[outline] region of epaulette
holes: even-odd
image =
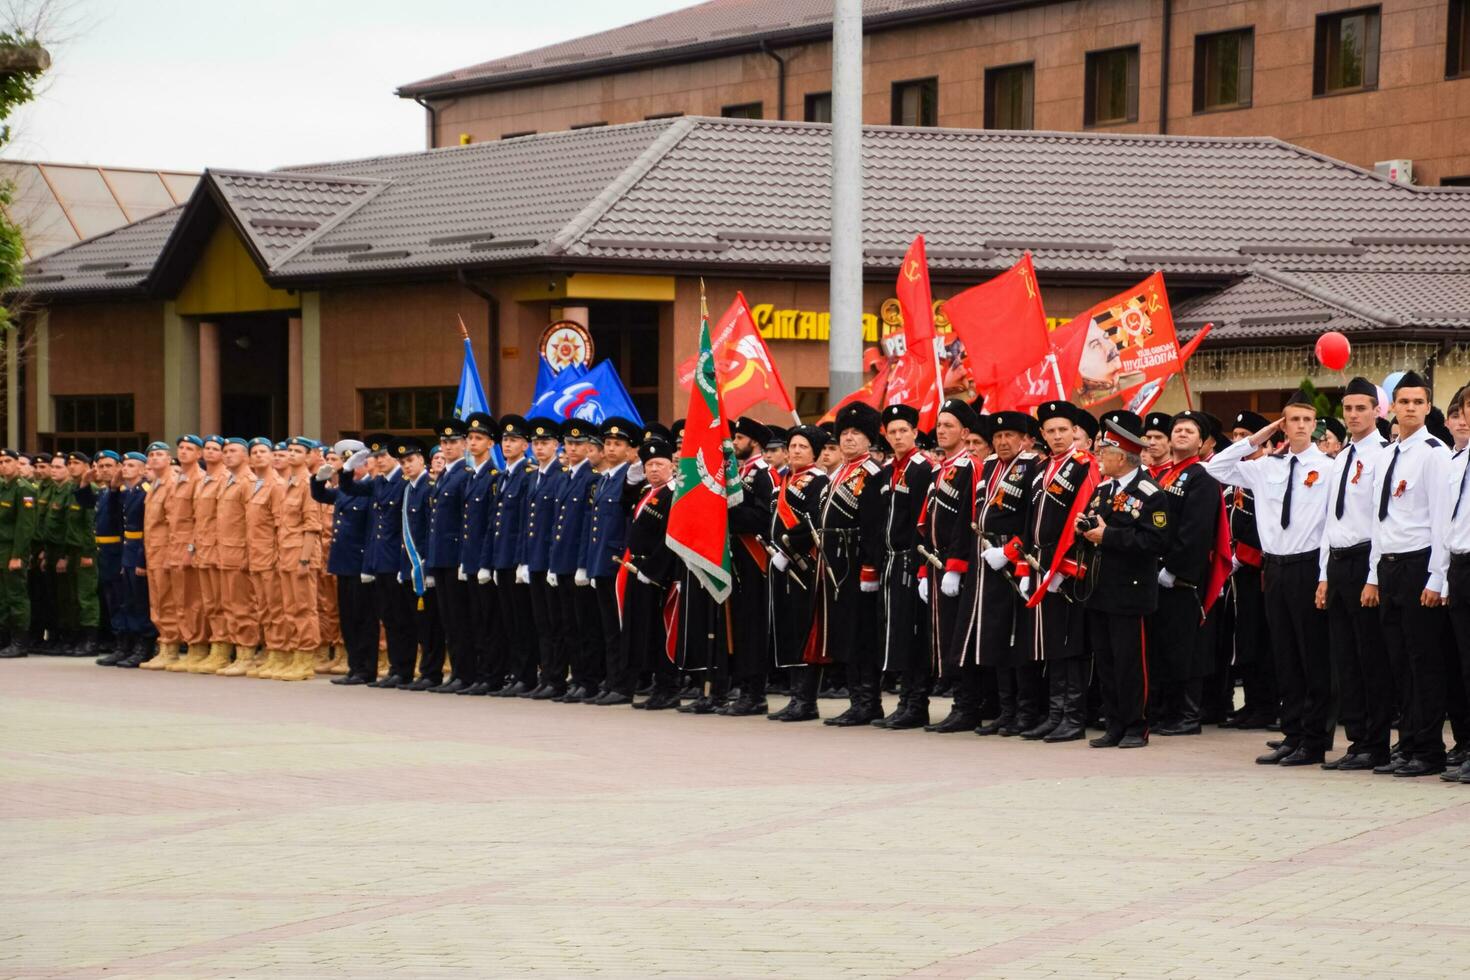
[[[953,464],[955,467],[966,466],[971,466],[973,462],[973,457],[968,454],[964,454],[957,458]]]
[[[763,468],[769,469],[770,468],[769,464],[763,456],[755,460],[752,464],[753,467],[758,469]]]
[[[524,466],[524,471],[528,473],[535,471],[537,467],[533,461],[527,461]]]
[[[1442,444],[1440,441],[1433,437],[1426,437],[1425,443],[1432,448],[1439,448]]]
[[[870,458],[864,461],[863,468],[869,475],[876,475],[882,472],[882,468]]]
[[[1072,455],[1072,459],[1078,462],[1086,462],[1090,460],[1089,454],[1083,450],[1077,450]]]
[[[1157,485],[1146,479],[1141,479],[1136,485],[1137,490],[1141,493],[1151,494],[1161,492]]]
[[[1022,459],[1032,460],[1040,458],[1039,454],[1030,450],[1019,453],[1017,458]]]
[[[999,459],[998,454],[996,453],[992,453],[985,457],[985,462],[995,461]]]
[[[562,472],[566,473],[570,473],[570,468],[566,463],[562,463],[560,467]]]
[[[1381,439],[1380,442],[1380,448],[1386,448],[1390,446],[1389,440]]]

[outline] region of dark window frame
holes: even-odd
[[[455,386],[414,386],[410,387],[377,387],[357,389],[359,432],[381,432],[397,435],[414,435],[434,432],[439,419],[452,416],[458,391]],[[393,425],[393,396],[407,399],[409,414],[409,425]],[[381,425],[369,420],[368,398],[382,396],[384,403]],[[425,411],[429,418],[419,418],[418,397],[427,395],[437,395],[437,406]]]
[[[1139,103],[1141,46],[1137,43],[1086,52],[1084,63],[1085,70],[1084,89],[1084,129],[1133,124],[1139,121]],[[1123,116],[1099,119],[1097,115],[1098,87],[1098,74],[1101,69],[1102,58],[1121,54],[1126,58],[1124,88],[1125,111]]]
[[[105,448],[126,451],[142,450],[150,440],[148,433],[136,429],[136,395],[132,393],[106,393],[93,395],[52,395],[53,431],[38,433],[38,442],[43,450],[52,452],[76,450],[92,453]],[[111,416],[115,421],[111,427],[99,425],[104,402],[109,402]],[[84,406],[90,417],[92,425],[82,426],[79,422]]]
[[[803,117],[804,121],[830,123],[832,111],[832,94],[830,90],[821,92],[810,92],[805,94]],[[827,119],[815,119],[813,110],[823,99],[826,103],[827,113]]]
[[[1439,186],[1450,187],[1470,187],[1470,174],[1465,174],[1461,175],[1449,175],[1445,176],[1440,179]]]
[[[1035,60],[988,67],[984,72],[984,129],[1034,130],[1035,126]],[[1025,113],[1028,117],[1027,124],[1022,127],[1000,126],[998,120],[996,83],[1004,76],[1021,69],[1026,70],[1027,86]]]
[[[742,119],[764,119],[764,110],[762,101],[747,102],[722,106],[720,114],[721,118]]]
[[[1445,79],[1449,80],[1470,78],[1470,0],[1449,0],[1447,8],[1446,59]]]
[[[890,97],[891,101],[891,124],[897,126],[905,126],[917,128],[933,128],[939,126],[939,82],[938,75],[918,78],[899,80],[891,83]],[[921,92],[918,113],[921,118],[919,122],[904,122],[901,117],[903,111],[902,94],[911,89],[916,89]],[[932,112],[932,122],[923,121],[926,96]]]
[[[1376,4],[1318,14],[1314,27],[1313,98],[1324,98],[1375,91],[1378,87],[1380,62],[1382,7]],[[1365,16],[1365,34],[1361,85],[1329,87],[1329,58],[1332,39],[1341,36],[1341,24],[1347,20],[1361,15]]]
[[[1195,38],[1195,49],[1193,91],[1193,110],[1195,114],[1210,114],[1251,108],[1253,104],[1254,58],[1254,25],[1198,34]],[[1238,50],[1244,53],[1244,58],[1238,56],[1237,70],[1242,81],[1238,81],[1238,88],[1245,93],[1244,99],[1233,103],[1205,104],[1208,93],[1207,50],[1210,43],[1231,35],[1240,35],[1246,43]]]

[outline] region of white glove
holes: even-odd
[[[372,575],[368,574],[360,574],[360,580],[362,584],[372,584],[376,578]]]
[[[875,580],[876,581],[860,581],[860,591],[864,593],[876,593],[879,589],[879,582]]]
[[[431,589],[436,587],[436,582],[434,576],[425,576],[425,589]]]
[[[476,572],[476,582],[480,585],[485,585],[490,583],[492,578],[492,574],[490,570],[482,568]]]
[[[364,448],[353,453],[345,462],[343,468],[349,472],[355,472],[363,462],[369,458],[371,454],[370,450]]]
[[[652,586],[654,583],[641,572],[637,572],[637,579],[641,584]]]
[[[590,579],[588,584],[595,590],[597,587],[597,583],[596,579]]]
[[[585,587],[591,584],[586,569],[580,568],[575,571],[574,581],[575,585],[581,587]]]
[[[527,565],[519,565],[516,570],[516,576],[515,580],[517,584],[529,585],[530,581],[529,569]]]
[[[548,571],[546,574],[546,582],[549,587],[554,588],[558,587],[559,583],[558,576],[554,573]]]
[[[1055,593],[1059,592],[1064,582],[1066,576],[1059,573],[1052,577],[1047,587],[1047,593]]]
[[[1003,548],[991,546],[982,551],[981,557],[992,570],[1000,571],[1009,561]]]
[[[335,472],[334,467],[330,464],[324,464],[316,470],[315,479],[319,482],[327,482]]]
[[[928,603],[929,599],[929,580],[927,576],[918,580],[918,592],[922,602]]]
[[[644,467],[641,460],[635,460],[629,466],[625,478],[626,484],[637,484],[644,481]]]
[[[1238,571],[1242,566],[1238,558],[1232,555],[1231,562],[1231,575]]]
[[[1159,585],[1165,588],[1173,588],[1176,582],[1176,577],[1165,568],[1161,568],[1158,574],[1158,581]]]
[[[1030,598],[1031,582],[1029,575],[1020,579],[1018,588],[1022,597]]]
[[[953,571],[948,571],[943,574],[940,586],[940,591],[947,597],[955,597],[959,595],[961,584],[961,578],[960,573]]]
[[[499,577],[499,570],[495,570],[490,573],[492,581],[498,586],[502,583]]]
[[[778,573],[784,573],[788,568],[790,563],[785,554],[779,552],[771,557],[771,565]]]
[[[402,584],[404,581],[404,576],[402,572],[396,574],[396,579],[399,584]]]

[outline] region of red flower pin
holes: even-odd
[[[1313,486],[1319,477],[1319,471],[1311,470],[1306,475],[1304,483],[1304,486],[1309,487]]]
[[[1400,480],[1394,491],[1393,495],[1395,498],[1400,497],[1404,494],[1407,489],[1407,480]]]
[[[1358,483],[1363,471],[1364,462],[1360,460],[1355,463],[1354,474],[1350,482],[1355,485]]]

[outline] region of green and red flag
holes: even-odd
[[[667,543],[717,602],[722,602],[731,594],[732,574],[728,511],[742,499],[742,488],[718,382],[707,309],[701,283],[701,325],[699,350],[676,477],[676,488],[668,519]]]

